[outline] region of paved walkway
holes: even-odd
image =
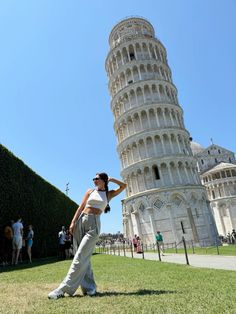
[[[198,267],[209,268],[229,270],[236,270],[236,256],[213,255],[204,255],[188,254],[188,258],[190,266]],[[162,255],[161,258],[162,262],[165,262],[181,264],[186,264],[186,259],[184,254],[165,253],[163,257]],[[144,255],[144,259],[151,260],[159,260],[158,255],[158,253],[146,253],[145,251]],[[142,259],[143,258],[142,254],[140,254],[134,253],[133,255],[135,259],[136,258]],[[126,257],[131,257],[131,253],[130,252],[126,252]],[[121,250],[120,255],[123,256],[123,252]]]

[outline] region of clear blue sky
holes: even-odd
[[[235,140],[236,128],[235,118],[236,28],[236,0],[184,0],[172,1],[168,0],[124,1],[84,1],[78,0],[62,1],[58,0],[12,1],[0,1],[0,142],[40,175],[61,190],[65,191],[65,183],[70,182],[69,196],[79,204],[86,189],[93,186],[91,180],[97,171],[106,171],[111,176],[120,177],[120,164],[116,150],[116,140],[113,128],[113,118],[110,108],[110,101],[107,85],[108,81],[104,67],[105,58],[109,50],[108,37],[112,28],[119,20],[132,15],[138,15],[147,18],[154,26],[157,36],[166,47],[174,82],[179,92],[179,100],[184,110],[185,123],[194,140],[207,147],[212,136],[214,143],[236,152]],[[121,207],[120,201],[124,194],[111,202],[112,212],[102,218],[102,232],[122,231]]]

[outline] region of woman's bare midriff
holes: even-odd
[[[91,207],[86,207],[83,211],[83,213],[90,214],[100,215],[102,212],[100,209]]]

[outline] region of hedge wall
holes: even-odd
[[[33,251],[34,256],[51,256],[57,254],[58,241],[57,237],[62,225],[68,226],[78,206],[77,204],[56,188],[50,184],[34,172],[19,159],[0,144],[0,226],[2,228],[18,215],[22,217],[25,232],[24,235],[27,235],[27,226],[32,223],[35,234],[34,238]]]

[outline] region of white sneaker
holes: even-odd
[[[87,295],[90,296],[95,296],[96,294],[97,293],[95,287],[94,289],[87,291]]]
[[[57,299],[63,297],[64,297],[64,293],[63,291],[59,289],[56,289],[54,290],[48,294],[48,298],[51,299]]]
[[[84,296],[88,295],[89,296],[95,296],[97,292],[96,293],[96,288],[95,288],[91,290],[86,290],[85,288],[81,287],[82,292]]]

